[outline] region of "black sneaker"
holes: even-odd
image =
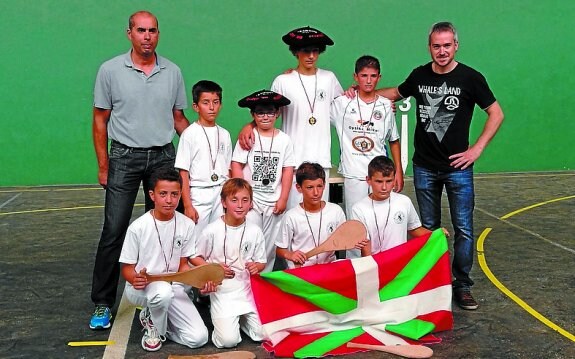
[[[455,289],[453,293],[455,301],[460,308],[467,310],[476,310],[478,307],[478,303],[474,299],[469,289]]]

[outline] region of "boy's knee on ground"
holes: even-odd
[[[241,342],[241,338],[239,330],[233,330],[226,328],[227,329],[215,331],[212,334],[212,341],[215,346],[219,348],[232,348],[236,346]]]
[[[208,341],[208,330],[204,325],[203,328],[196,328],[193,332],[191,331],[183,330],[179,332],[179,337],[181,340],[183,345],[187,346],[193,349],[198,348],[205,345]]]

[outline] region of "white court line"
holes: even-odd
[[[535,232],[515,224],[505,219],[501,219],[501,218],[487,211],[477,207],[474,208],[485,214],[516,229],[518,229],[540,239],[548,243],[573,254],[575,254],[575,249],[569,248],[564,246],[545,237]]]
[[[18,193],[0,205],[0,209],[2,208],[14,200],[22,194],[23,193]]]
[[[136,307],[127,300],[125,291],[124,289],[116,316],[116,318],[113,322],[112,328],[108,340],[110,341],[114,341],[114,345],[107,345],[103,357],[103,359],[115,359],[124,358],[126,352],[134,317]]]

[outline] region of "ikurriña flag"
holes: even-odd
[[[384,345],[433,343],[441,341],[430,333],[452,329],[453,323],[451,308],[451,279],[447,241],[440,228],[429,235],[412,239],[404,244],[372,256],[280,271],[265,273],[260,276],[252,276],[251,283],[257,309],[267,338],[264,347],[278,357],[290,357],[301,358],[345,354],[365,350],[346,347],[347,342]]]

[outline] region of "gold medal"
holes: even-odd
[[[270,181],[268,178],[266,178],[262,180],[262,184],[265,186],[269,185]]]
[[[317,122],[316,118],[313,115],[316,101],[317,91],[317,70],[314,74],[315,86],[314,91],[313,104],[310,100],[310,97],[309,97],[305,86],[302,80],[301,76],[299,72],[297,74],[305,94],[306,98],[308,102],[311,114],[312,114],[308,121],[310,125],[315,125]]]
[[[206,140],[208,144],[210,159],[212,170],[213,171],[215,171],[218,153],[219,152],[220,144],[219,130],[217,125],[216,124],[217,138],[217,144],[215,150],[215,156],[212,156],[212,149],[210,141],[206,131],[204,127],[201,123],[198,122],[202,129],[204,133]],[[213,173],[210,178],[214,182],[218,181],[219,176],[215,173]]]

